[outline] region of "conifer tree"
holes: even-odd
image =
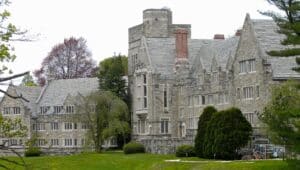
[[[273,11],[264,12],[260,12],[264,15],[266,15],[272,17],[273,19],[279,27],[279,28],[278,32],[287,36],[286,37],[281,43],[287,46],[287,48],[283,50],[278,50],[268,51],[267,53],[272,56],[283,57],[295,56],[299,56],[300,54],[300,48],[297,46],[300,45],[300,1],[298,0],[267,0],[270,4],[275,6],[285,14],[281,15]],[[298,66],[293,68],[294,71],[300,72],[300,57],[296,57],[296,62]]]

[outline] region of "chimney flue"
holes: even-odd
[[[224,34],[215,34],[214,37],[215,40],[224,40],[225,39]]]
[[[179,29],[175,31],[176,37],[176,57],[177,61],[182,60],[187,60],[188,56],[188,48],[187,43],[188,31],[183,29]]]

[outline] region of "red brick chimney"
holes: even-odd
[[[182,60],[187,60],[188,56],[188,47],[187,43],[188,31],[183,29],[179,29],[175,31],[176,37],[176,59],[177,61]]]
[[[242,30],[240,29],[238,29],[235,34],[235,36],[241,36],[241,34]]]
[[[224,40],[225,38],[224,39],[224,34],[215,34],[214,37],[215,40],[218,40],[216,39],[220,40]]]

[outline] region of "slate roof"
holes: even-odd
[[[277,33],[278,27],[276,24],[273,20],[251,20],[256,38],[258,41],[259,46],[263,52],[263,56],[271,66],[273,73],[273,78],[276,79],[298,78],[300,78],[300,74],[295,71],[292,70],[293,67],[297,66],[297,64],[295,60],[296,56],[290,57],[272,57],[267,54],[266,55],[266,51],[277,50],[281,50],[287,48],[287,46],[283,46],[280,42],[286,37],[282,34]]]
[[[22,95],[25,99],[29,100],[29,102],[27,102],[23,100],[21,100],[26,107],[32,111],[35,111],[35,102],[39,95],[41,91],[41,87],[30,87],[22,85],[18,86],[14,86],[15,89],[18,95]]]
[[[87,95],[94,91],[98,90],[99,85],[98,84],[98,78],[79,78],[77,79],[69,79],[53,80],[45,86],[36,102],[39,106],[56,106],[63,105],[65,99],[69,96],[76,96],[79,94],[83,95]]]
[[[209,72],[211,70],[212,60],[214,56],[217,61],[218,65],[225,69],[227,63],[230,56],[234,56],[235,54],[239,38],[240,37],[234,37],[224,40],[217,40],[195,39],[188,39],[188,57],[189,63],[194,67],[193,71],[200,65]],[[147,38],[146,40],[149,53],[149,57],[151,60],[152,66],[156,72],[161,74],[165,76],[172,76],[174,72],[174,67],[176,54],[175,45],[175,38]]]

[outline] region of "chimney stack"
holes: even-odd
[[[188,35],[188,31],[183,29],[179,29],[175,31],[176,37],[176,60],[178,61],[187,60],[188,56],[188,44],[187,46],[188,40],[187,42]]]
[[[225,38],[224,39],[224,34],[215,34],[214,37],[215,40],[224,40]]]
[[[240,29],[238,29],[235,34],[235,36],[241,36],[241,34],[242,30]]]

